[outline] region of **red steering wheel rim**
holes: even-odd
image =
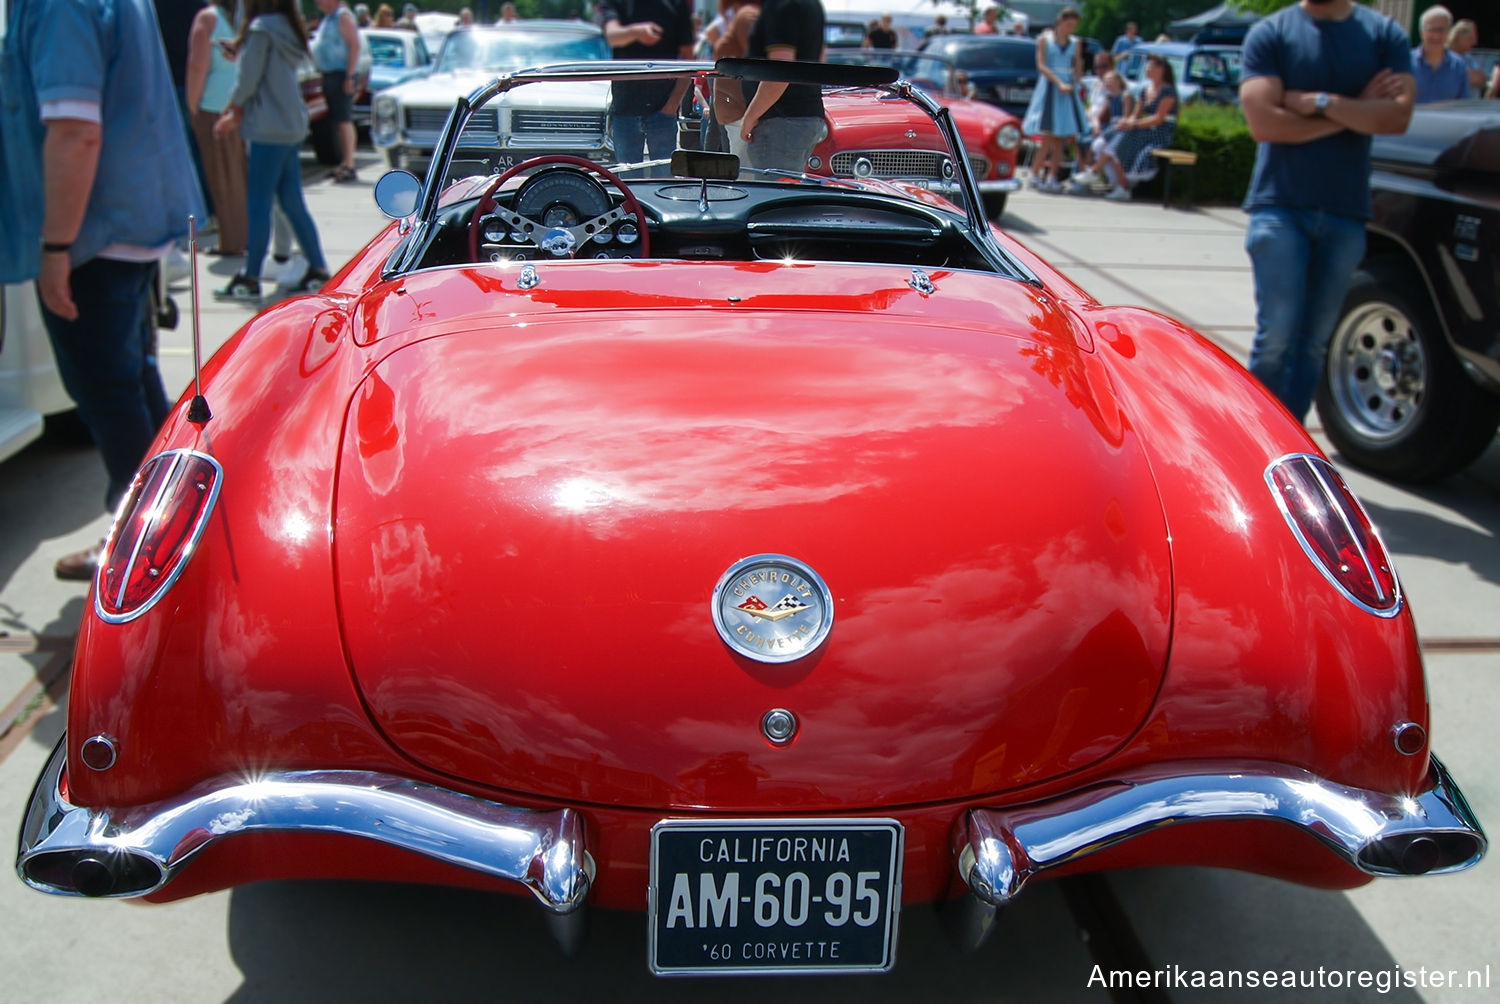
[[[506,181],[525,171],[544,166],[561,165],[573,166],[604,178],[622,194],[624,208],[634,215],[638,223],[641,258],[650,257],[647,222],[642,208],[629,187],[611,171],[586,159],[570,155],[550,154],[529,159],[511,167],[499,175],[485,190],[476,203],[469,225],[468,240],[471,261],[478,262],[478,223],[481,217],[497,205],[493,195]]]

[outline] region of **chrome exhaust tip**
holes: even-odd
[[[76,895],[91,898],[142,896],[160,886],[163,878],[161,868],[149,858],[127,852],[110,852],[85,849],[73,849],[38,853],[25,857],[18,866],[21,878],[32,888],[61,895]]]
[[[1395,876],[1413,876],[1456,871],[1477,862],[1484,852],[1483,838],[1473,833],[1458,831],[1442,831],[1433,833],[1402,834],[1376,839],[1358,851],[1356,864],[1360,869],[1374,875]]]

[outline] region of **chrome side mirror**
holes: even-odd
[[[392,170],[383,175],[374,185],[374,199],[381,212],[390,218],[400,220],[410,216],[416,212],[418,200],[421,190],[421,182],[412,174],[403,170]]]

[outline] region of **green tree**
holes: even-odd
[[[1237,5],[1241,9],[1255,13],[1268,14],[1297,2],[1297,0],[1239,0]]]
[[[1122,32],[1128,21],[1136,21],[1141,36],[1149,40],[1166,30],[1171,21],[1197,14],[1216,6],[1222,0],[1087,0],[1083,7],[1079,30],[1082,35],[1099,39],[1108,47]]]

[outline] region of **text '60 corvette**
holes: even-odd
[[[1235,362],[1178,323],[1145,310],[1102,306],[987,221],[955,123],[938,103],[885,68],[739,60],[713,64],[584,63],[506,74],[456,104],[426,181],[388,174],[377,197],[396,218],[318,294],[282,302],[249,322],[203,369],[210,418],[179,404],[115,520],[78,641],[66,733],[27,805],[17,868],[26,883],[47,893],[168,900],[273,877],[387,879],[530,892],[571,951],[587,904],[645,912],[647,966],[661,974],[882,971],[895,963],[901,909],[936,902],[965,946],[1033,879],[1142,865],[1193,864],[1243,869],[1325,888],[1468,868],[1486,851],[1483,832],[1430,746],[1422,660],[1393,564],[1357,499],[1300,428]],[[910,176],[832,178],[701,151],[629,166],[548,155],[485,178],[442,184],[467,116],[512,89],[623,77],[683,84],[695,73],[806,88],[803,96],[910,122]]]

